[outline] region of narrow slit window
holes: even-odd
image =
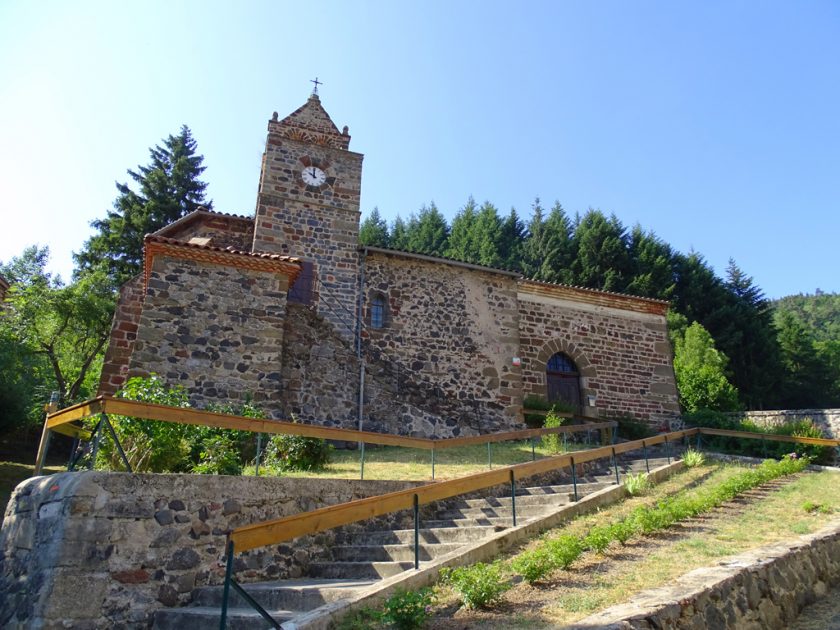
[[[383,328],[385,324],[385,298],[381,295],[375,295],[371,301],[370,310],[370,324],[372,328],[377,329]]]

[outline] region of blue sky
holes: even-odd
[[[207,189],[218,211],[253,214],[267,120],[275,110],[283,117],[305,101],[315,75],[322,79],[321,100],[339,127],[349,124],[353,150],[365,153],[362,212],[377,206],[385,217],[405,216],[433,200],[450,219],[471,195],[506,212],[513,206],[527,218],[535,196],[548,206],[558,199],[570,215],[593,207],[618,216],[628,227],[639,222],[681,251],[699,250],[721,274],[731,256],[772,297],[815,290],[840,291],[836,251],[840,229],[840,2],[496,2],[488,1],[360,2],[67,2],[8,0],[0,2],[0,260],[7,260],[35,242],[51,246],[54,270],[69,277],[72,253],[90,233],[89,222],[107,212],[128,169],[148,162],[148,148],[187,123],[205,156]]]

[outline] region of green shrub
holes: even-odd
[[[705,463],[705,457],[702,453],[691,448],[688,448],[683,455],[683,462],[685,466],[689,468],[701,466]]]
[[[237,445],[232,436],[226,435],[212,435],[200,443],[202,449],[199,453],[199,462],[193,465],[191,472],[201,474],[234,475],[240,475],[243,467]]]
[[[180,424],[113,415],[109,419],[134,472],[187,472],[190,468],[189,457],[191,446],[188,436],[188,426]],[[128,380],[115,396],[121,398],[176,407],[190,407],[186,390],[181,386],[168,387],[158,375],[152,374],[147,377],[135,377]],[[98,468],[121,470],[124,466],[120,454],[106,430],[101,441],[96,464]],[[93,429],[96,419],[87,420],[88,427]]]
[[[540,396],[531,394],[524,397],[523,408],[528,409],[543,411],[553,411],[559,413],[575,413],[578,411],[575,406],[561,401],[556,401],[550,402]],[[537,413],[525,413],[524,418],[525,424],[531,428],[542,428],[544,425],[545,415]]]
[[[265,462],[267,466],[272,466],[282,470],[313,471],[322,469],[328,464],[332,447],[323,439],[306,437],[297,435],[273,435],[265,450]]]
[[[547,540],[545,544],[555,564],[557,569],[566,569],[580,556],[583,551],[583,546],[581,542],[577,537],[566,534]]]
[[[600,553],[606,550],[609,546],[613,539],[611,529],[609,525],[600,525],[592,528],[581,542],[586,549]]]
[[[612,538],[618,541],[621,545],[625,545],[628,540],[636,534],[636,529],[632,521],[628,519],[624,519],[610,525],[610,534]]]
[[[500,601],[504,593],[511,588],[511,584],[503,577],[501,564],[497,562],[491,564],[479,563],[470,566],[451,569],[442,569],[441,574],[445,582],[449,584],[459,595],[465,607],[469,609],[480,608],[487,608]]]
[[[417,591],[399,589],[384,602],[381,620],[400,630],[414,630],[423,627],[428,619],[431,607],[434,601],[434,594],[431,588],[423,588]]]
[[[625,476],[624,480],[624,484],[628,492],[632,496],[638,496],[645,493],[650,488],[650,483],[648,474],[639,472],[641,473],[630,473]]]
[[[548,434],[550,435],[545,435],[541,438],[543,446],[551,453],[560,453],[562,450],[562,439],[560,434]],[[564,423],[565,418],[559,416],[554,410],[548,412],[544,419],[543,428],[555,428],[560,426]]]
[[[511,568],[530,584],[541,580],[547,577],[554,571],[560,569],[567,569],[579,557],[583,550],[583,545],[578,537],[566,534],[555,538],[543,540],[536,548],[522,553],[512,561]]]

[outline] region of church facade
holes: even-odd
[[[145,238],[145,271],[122,288],[100,385],[100,394],[112,394],[131,376],[156,373],[170,383],[186,386],[194,405],[250,399],[274,417],[376,431],[442,437],[510,429],[521,423],[523,403],[528,395],[571,403],[583,413],[602,417],[631,416],[656,425],[680,413],[665,320],[667,302],[529,280],[513,272],[414,253],[358,245],[363,155],[350,151],[348,127],[339,131],[314,93],[302,107],[283,119],[270,119],[255,214],[248,217],[198,210]]]

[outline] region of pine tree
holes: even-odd
[[[630,294],[661,299],[671,299],[676,289],[676,281],[673,252],[669,246],[658,238],[651,232],[645,232],[638,223],[632,230],[629,239],[629,253],[632,269],[632,278],[625,290]]]
[[[390,231],[390,247],[394,249],[405,251],[409,251],[408,232],[408,224],[398,215],[392,224]]]
[[[136,185],[136,192],[126,183],[116,183],[119,194],[106,218],[93,221],[91,225],[97,232],[85,244],[81,252],[74,255],[80,273],[98,267],[104,262],[109,275],[118,285],[139,273],[142,265],[143,239],[145,235],[156,231],[202,206],[212,209],[212,202],[205,200],[206,183],[198,179],[205,169],[202,156],[196,154],[197,144],[185,124],[177,136],[170,135],[150,150],[151,163],[127,172]]]
[[[575,255],[572,265],[574,283],[583,286],[608,291],[622,291],[626,289],[630,268],[630,258],[628,252],[626,230],[616,216],[612,214],[609,219],[599,211],[590,209],[580,220],[576,226],[574,235]]]
[[[359,232],[359,244],[377,247],[389,247],[389,234],[387,224],[380,214],[376,206],[361,224]]]
[[[471,195],[464,207],[460,209],[452,221],[445,256],[467,262],[478,263],[479,257],[479,245],[476,241],[476,225],[477,213],[475,201]]]
[[[499,254],[502,261],[501,266],[507,269],[518,271],[522,271],[523,248],[527,233],[526,227],[520,218],[515,208],[511,208],[510,212],[504,220],[502,224],[499,245]]]
[[[445,255],[449,229],[447,222],[433,202],[428,206],[423,206],[417,215],[411,218],[407,227],[407,243],[409,251],[436,256],[441,256]]]
[[[501,254],[502,242],[502,221],[495,206],[489,202],[485,201],[477,214],[474,228],[475,240],[478,246],[477,263],[489,267],[500,267],[503,263],[503,258]]]

